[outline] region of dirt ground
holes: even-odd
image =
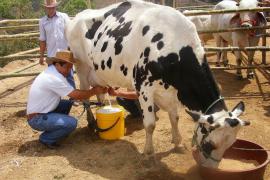
[[[126,134],[121,140],[113,141],[100,140],[97,136],[91,136],[87,127],[87,123],[85,114],[80,118],[76,131],[64,141],[59,149],[55,150],[48,149],[38,142],[39,132],[33,130],[28,126],[25,115],[25,109],[30,81],[34,77],[21,77],[19,78],[11,78],[0,80],[0,157],[0,179],[94,179],[155,179],[201,180],[196,164],[191,155],[191,140],[193,132],[194,124],[184,111],[184,107],[180,111],[180,120],[179,125],[185,147],[183,150],[174,150],[171,141],[170,125],[167,113],[161,110],[157,114],[159,118],[153,137],[157,160],[156,168],[150,168],[148,164],[144,162],[142,154],[145,140],[145,133],[141,120],[130,119],[126,121]],[[229,108],[233,108],[239,101],[244,101],[246,107],[246,111],[241,118],[251,121],[251,126],[243,128],[238,135],[238,137],[255,142],[263,146],[267,149],[270,149],[270,83],[270,74],[269,70],[263,69],[255,70],[255,78],[251,80],[245,79],[241,81],[237,80],[235,76],[235,71],[213,70],[214,75]],[[5,73],[13,71],[34,62],[26,60],[24,61],[15,61],[0,69],[0,73]],[[75,116],[79,116],[83,109],[79,106],[72,109],[71,115]],[[45,68],[39,65],[26,71],[26,72],[32,72],[40,71]],[[264,177],[265,180],[270,179],[270,166],[267,167]],[[255,58],[258,63],[262,60],[260,53],[257,53]],[[230,64],[234,64],[235,58],[231,55],[229,55]],[[215,55],[208,58],[211,65],[215,58]],[[267,54],[267,63],[269,63],[269,54]]]

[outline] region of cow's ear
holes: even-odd
[[[242,101],[240,102],[233,108],[232,113],[233,115],[237,117],[241,115],[245,110],[245,106],[243,102]]]
[[[192,111],[190,111],[186,109],[185,111],[190,115],[195,122],[198,122],[201,116],[200,114]]]
[[[264,13],[258,12],[256,14],[256,21],[260,22],[260,23],[265,25],[266,23],[267,25],[267,21],[264,15],[262,14]]]
[[[240,24],[240,14],[238,13],[232,17],[230,21],[231,26],[233,24]]]

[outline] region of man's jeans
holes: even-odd
[[[44,132],[40,135],[39,140],[43,143],[48,144],[52,144],[57,142],[67,136],[73,131],[76,129],[77,125],[77,121],[75,118],[68,115],[72,106],[73,102],[69,100],[61,100],[57,108],[53,111],[45,114],[41,114],[33,117],[32,119],[28,120],[29,125],[34,129],[39,131],[43,131]]]

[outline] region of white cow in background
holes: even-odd
[[[199,15],[197,16],[187,16],[190,21],[193,22],[196,27],[197,31],[203,31],[210,30],[212,29],[211,20],[211,15]],[[214,38],[212,33],[202,33],[204,34],[199,34],[200,40],[201,38],[202,45],[204,45],[208,42],[207,41]],[[204,12],[201,10],[186,10],[182,12],[184,13],[193,12]]]
[[[217,29],[225,29],[235,27],[248,27],[261,26],[266,25],[267,22],[262,12],[242,12],[240,13],[224,14],[220,14],[212,15],[211,20],[212,28]],[[246,47],[257,46],[260,38],[259,35],[264,33],[266,30],[251,30],[249,31],[241,31],[218,33],[214,34],[216,41],[218,47],[224,47],[228,44],[232,46]],[[257,0],[241,0],[239,5],[234,1],[228,0],[224,0],[217,4],[214,8],[214,10],[229,9],[238,9],[255,8],[259,6]],[[224,65],[227,65],[228,61],[226,52],[222,53],[218,53],[217,60],[217,65],[220,66],[220,60],[223,59],[224,61]],[[239,67],[241,66],[242,56],[240,51],[235,51],[234,53],[236,57],[237,65]],[[247,51],[248,59],[248,65],[252,65],[252,63],[255,51]],[[251,69],[247,69],[247,77],[252,79],[254,75]],[[237,75],[238,79],[243,79],[241,69],[237,69]],[[223,53],[224,57],[221,57]]]

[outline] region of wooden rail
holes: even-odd
[[[30,33],[28,34],[23,34],[7,35],[0,35],[0,41],[7,40],[22,39],[38,39],[39,33]]]
[[[252,8],[242,9],[232,10],[234,9],[226,10],[216,10],[204,11],[188,12],[182,13],[186,16],[190,16],[203,15],[218,14],[233,13],[240,12],[238,13],[243,12],[259,12],[266,11],[266,12],[270,11],[270,7],[260,7],[258,8]]]
[[[252,47],[242,47],[244,48],[240,47],[204,47],[205,51],[258,51],[256,50],[265,51],[270,51],[270,47],[268,46],[256,46]]]
[[[23,29],[27,29],[38,28],[39,27],[38,24],[33,24],[29,25],[22,25],[12,26],[8,26],[0,27],[0,30],[10,30]]]
[[[212,8],[215,6],[213,5],[203,5],[199,6],[190,6],[176,7],[176,10],[181,10],[196,9],[201,9]]]
[[[222,29],[216,30],[201,30],[197,31],[199,35],[200,34],[215,33],[227,32],[242,31],[254,30],[263,29],[269,29],[270,27],[270,25],[265,25],[267,26],[261,26],[249,27],[233,28]]]
[[[0,79],[14,77],[24,77],[31,76],[35,76],[41,73],[42,72],[35,72],[31,73],[14,73],[0,74]]]
[[[34,53],[39,51],[39,48],[36,48],[32,49],[24,51],[19,52],[5,56],[3,57],[13,57],[14,56],[27,54]]]
[[[18,60],[30,58],[39,58],[40,56],[40,54],[27,54],[25,55],[20,55],[12,56],[8,56],[0,57],[0,63],[3,62],[15,60]],[[46,57],[45,55],[44,57]]]
[[[235,66],[221,67],[212,67],[211,65],[210,69],[213,70],[229,70],[244,69],[248,69],[263,68],[270,68],[270,65],[253,65],[251,66],[243,66],[239,67]]]
[[[7,24],[18,24],[25,23],[23,24],[28,23],[38,23],[39,21],[39,19],[9,19],[5,20],[1,20],[0,22],[0,25]]]
[[[14,74],[17,74],[28,69],[33,67],[39,64],[39,62],[35,62],[35,63],[30,64],[20,69],[14,71],[10,73],[5,74],[7,75]],[[9,76],[5,77],[5,76],[1,78],[0,79],[0,80],[8,77]]]

